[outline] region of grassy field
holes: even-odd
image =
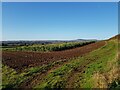
[[[62,61],[57,61],[53,63],[50,63],[46,65],[33,67],[26,69],[21,72],[18,72],[11,68],[5,65],[2,65],[3,83],[2,87],[5,88],[15,88],[20,87],[25,88],[31,88],[35,89],[40,88],[81,88],[120,88],[120,79],[119,75],[120,73],[119,64],[120,66],[119,54],[120,52],[118,51],[120,47],[120,43],[118,43],[117,39],[112,39],[104,42],[106,43],[106,44],[98,49],[95,50],[85,55],[75,58],[69,60],[65,62],[61,60]]]

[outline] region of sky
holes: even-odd
[[[2,32],[3,40],[65,40],[84,39],[97,39],[101,40],[102,39],[106,39],[118,34],[118,3],[116,2],[5,2],[3,3],[2,4]]]

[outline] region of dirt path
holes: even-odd
[[[95,43],[93,43],[88,45],[73,49],[63,51],[49,52],[44,53],[38,52],[30,52],[14,51],[3,51],[2,54],[2,60],[3,64],[8,65],[8,66],[17,70],[23,70],[21,69],[37,66],[39,66],[53,62],[61,60],[65,60],[76,57],[81,56],[94,50],[99,48],[104,45],[105,45],[105,42],[103,41]]]

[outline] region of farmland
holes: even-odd
[[[96,42],[94,41],[87,41],[85,42],[71,42],[61,43],[51,44],[41,45],[37,44],[33,45],[29,45],[25,46],[26,45],[22,46],[18,46],[14,48],[10,47],[12,48],[8,47],[10,48],[6,47],[4,49],[4,45],[3,47],[3,50],[6,51],[39,51],[43,52],[47,51],[45,52],[50,51],[60,51],[68,49],[70,49],[82,46]]]
[[[34,88],[32,89],[41,88],[92,88],[120,88],[120,78],[119,76],[120,72],[119,64],[119,44],[120,44],[118,39],[120,35],[110,38],[111,39],[96,42],[90,41],[92,42],[83,42],[85,43],[79,42],[75,42],[61,43],[42,45],[34,45],[13,47],[9,49],[7,48],[3,48],[2,55],[2,79],[3,85],[2,83],[2,88]]]

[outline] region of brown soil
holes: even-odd
[[[3,51],[2,54],[2,63],[8,66],[17,70],[23,70],[21,69],[37,66],[39,66],[50,63],[50,62],[54,62],[60,60],[65,60],[76,57],[81,56],[94,50],[99,48],[104,45],[105,45],[105,42],[103,41],[95,43],[94,43],[84,46],[77,48],[72,49],[63,51],[49,52],[42,53],[40,52],[31,52],[15,51]]]

